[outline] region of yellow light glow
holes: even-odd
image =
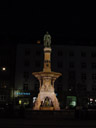
[[[39,41],[38,39],[37,44],[40,44],[40,40]]]
[[[2,67],[2,70],[5,71],[7,69],[4,67]]]
[[[23,103],[21,102],[23,101],[19,100],[19,104]]]

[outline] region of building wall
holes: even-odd
[[[37,79],[34,78],[34,76],[32,76],[32,72],[34,72],[41,71],[43,68],[42,63],[43,65],[43,48],[38,46],[32,45],[18,45],[17,48],[16,64],[16,68],[15,83],[15,89],[21,89],[21,90],[25,88],[23,87],[28,85],[28,90],[34,90],[34,86],[36,83],[36,82],[38,83]]]
[[[0,103],[5,102],[9,103],[7,102],[12,101],[12,92],[14,88],[15,72],[15,51],[16,51],[14,46],[11,45],[11,46],[2,45],[0,48],[0,101],[1,101]]]

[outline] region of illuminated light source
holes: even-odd
[[[6,88],[8,86],[5,85],[2,87]]]
[[[39,41],[38,39],[37,44],[40,44],[40,40]]]
[[[33,104],[36,100],[36,97],[33,97]]]
[[[67,100],[69,107],[70,105],[74,107],[76,106],[76,100],[77,102],[76,96],[67,96]]]
[[[21,102],[23,101],[19,100],[19,104],[23,103]]]
[[[96,103],[96,98],[95,101]]]
[[[2,67],[2,71],[6,71],[6,67]]]
[[[30,95],[30,93],[28,92],[17,92],[16,95]]]
[[[75,106],[76,106],[76,101],[72,101],[70,105]]]
[[[94,101],[92,100],[94,99],[90,98],[90,102]]]

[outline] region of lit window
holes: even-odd
[[[6,71],[6,67],[2,67],[2,71]]]

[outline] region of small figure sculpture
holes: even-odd
[[[51,37],[47,31],[46,34],[44,36],[44,46],[46,47],[50,47],[51,43]]]

